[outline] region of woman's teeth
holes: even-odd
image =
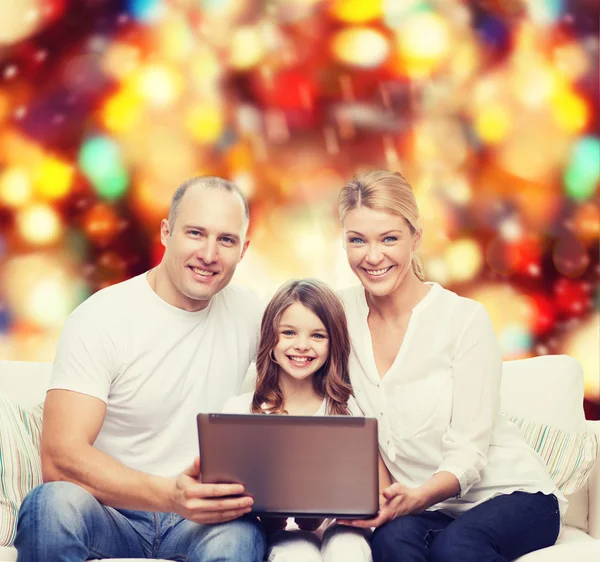
[[[377,277],[377,276],[381,276],[388,272],[391,268],[393,266],[389,266],[389,267],[381,269],[374,270],[370,270],[366,269],[365,270],[369,275]]]

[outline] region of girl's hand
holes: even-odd
[[[396,482],[382,492],[384,499],[380,506],[379,514],[374,518],[367,520],[338,520],[338,523],[355,527],[364,528],[378,527],[400,516],[422,512],[425,506],[424,499],[419,488],[410,488]]]
[[[272,517],[266,516],[260,518],[264,528],[267,535],[273,534],[274,533],[285,529],[287,524],[287,518],[281,517]]]
[[[298,526],[300,530],[307,531],[314,531],[318,529],[321,525],[325,519],[315,518],[296,518],[295,522]]]

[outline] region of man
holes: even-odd
[[[261,311],[257,297],[249,291],[228,284],[247,249],[248,205],[240,190],[232,183],[217,177],[190,179],[174,193],[168,220],[161,221],[161,240],[165,248],[164,258],[154,270],[97,292],[75,310],[65,324],[58,345],[50,388],[45,402],[42,447],[43,484],[27,496],[20,510],[16,542],[20,562],[79,562],[88,559],[129,557],[182,559],[192,562],[257,562],[264,557],[265,539],[258,521],[247,515],[253,502],[239,485],[201,483],[195,417],[198,412],[220,411],[227,398],[238,393],[245,373],[256,352]]]

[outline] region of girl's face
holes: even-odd
[[[403,217],[364,207],[357,207],[346,214],[344,221],[344,242],[350,267],[368,292],[374,295],[383,296],[393,293],[411,270],[412,254],[420,244],[420,232],[412,234],[408,223]]]
[[[327,359],[329,351],[329,338],[326,328],[319,318],[309,309],[299,302],[295,302],[284,311],[281,317],[278,329],[278,342],[273,351],[273,355],[282,372],[297,380],[304,380],[309,378],[323,366]]]

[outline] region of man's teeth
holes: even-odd
[[[215,275],[215,272],[209,271],[208,271],[194,267],[192,267],[192,270],[199,275],[206,276],[211,276]]]
[[[379,276],[384,274],[391,269],[391,266],[389,266],[389,267],[381,269],[375,270],[364,270],[370,275],[375,276]]]

